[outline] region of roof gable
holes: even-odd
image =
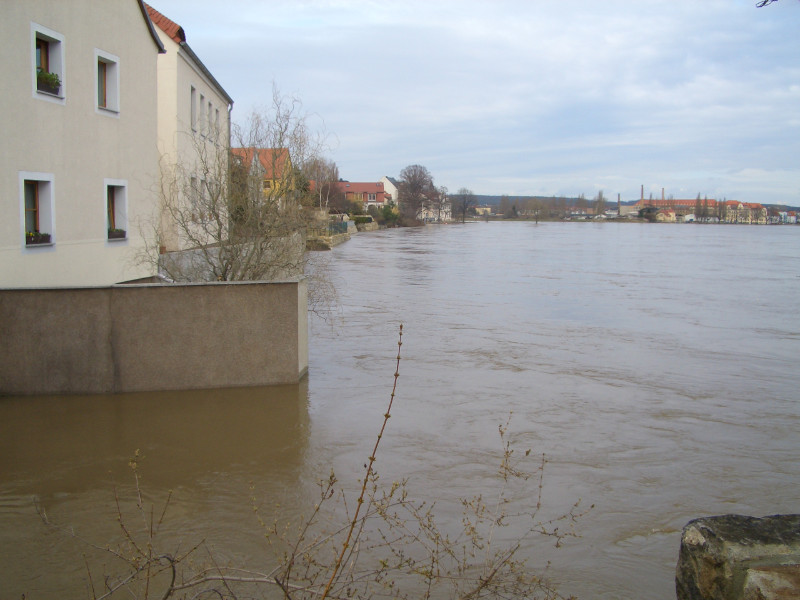
[[[168,18],[148,4],[144,4],[150,19],[154,25],[158,27],[163,31],[175,42],[179,44],[186,41],[185,33],[182,27]]]
[[[258,156],[258,161],[263,171],[265,179],[275,180],[283,176],[287,167],[291,169],[291,163],[288,148],[249,148],[231,148],[233,155],[239,157],[245,166],[250,168],[253,162],[254,156]]]

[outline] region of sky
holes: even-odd
[[[645,197],[696,198],[698,194],[712,198],[800,206],[800,1],[780,0],[764,8],[755,8],[756,0],[396,0],[392,1],[344,0],[148,0],[156,9],[183,26],[190,46],[234,100],[233,120],[242,124],[250,113],[270,105],[273,85],[284,95],[300,98],[311,128],[325,133],[328,157],[337,163],[342,179],[375,182],[385,175],[396,177],[405,166],[418,163],[428,168],[437,186],[446,186],[451,193],[465,187],[477,194],[594,196],[601,190],[608,199],[636,200],[644,187]]]

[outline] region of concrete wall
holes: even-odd
[[[256,282],[192,284],[148,284],[76,289],[38,289],[0,290],[0,394],[44,394],[103,393],[176,389],[192,389],[296,383],[308,369],[307,286],[305,280],[276,283]]]

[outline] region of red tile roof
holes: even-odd
[[[340,181],[336,183],[336,188],[343,192],[348,193],[362,194],[363,193],[380,193],[384,192],[384,186],[383,182],[360,182]]]
[[[168,35],[172,40],[179,44],[186,41],[185,33],[182,27],[171,20],[149,5],[145,4],[149,16],[152,22]]]
[[[291,165],[288,148],[232,148],[231,152],[242,159],[243,163],[248,167],[252,164],[253,156],[257,155],[260,163],[264,170],[264,178],[272,180],[278,179],[282,174],[287,164]]]

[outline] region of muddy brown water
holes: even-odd
[[[264,535],[253,518],[252,498],[289,518],[314,502],[318,481],[334,469],[343,486],[354,489],[379,428],[391,388],[399,323],[405,326],[397,398],[377,462],[383,480],[408,478],[411,492],[436,504],[444,522],[458,520],[456,499],[491,490],[500,448],[498,426],[510,418],[509,435],[517,448],[548,456],[543,489],[544,512],[557,513],[577,500],[595,507],[576,524],[579,536],[557,549],[537,543],[525,546],[536,569],[550,563],[548,573],[563,593],[585,598],[674,598],[674,572],[681,526],[697,516],[736,513],[759,516],[800,511],[800,227],[769,227],[570,223],[478,223],[360,234],[331,252],[330,270],[339,290],[340,308],[327,323],[312,317],[309,376],[299,385],[268,388],[70,397],[0,398],[0,598],[57,598],[86,596],[85,544],[43,526],[34,506],[100,546],[118,539],[113,489],[130,490],[129,459],[138,448],[145,500],[157,504],[173,490],[166,529],[173,547],[188,548],[202,538],[226,562],[254,565],[266,555]],[[520,500],[535,505],[536,489],[527,489]]]

